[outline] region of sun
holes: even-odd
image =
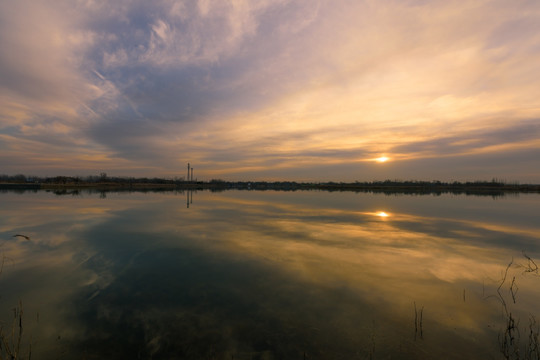
[[[385,156],[381,156],[381,157],[373,159],[377,162],[382,163],[383,163],[391,159]]]

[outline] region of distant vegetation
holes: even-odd
[[[100,173],[99,175],[79,176],[65,176],[43,177],[19,174],[11,176],[10,175],[0,174],[0,184],[5,184],[9,183],[16,184],[29,184],[74,185],[83,185],[110,184],[176,184],[185,182],[183,178],[165,179],[156,177],[152,178],[116,177],[111,177],[104,173]]]
[[[496,179],[485,181],[452,182],[411,180],[392,180],[361,182],[318,182],[270,181],[228,181],[217,179],[213,179],[209,181],[187,181],[182,177],[164,179],[159,178],[110,177],[105,172],[98,175],[81,177],[77,176],[73,177],[63,176],[48,177],[30,176],[19,174],[13,176],[0,174],[0,189],[70,189],[93,188],[103,190],[172,189],[209,189],[215,191],[231,189],[250,190],[282,190],[286,191],[307,190],[372,192],[395,193],[429,193],[436,194],[449,193],[464,194],[480,193],[486,195],[497,195],[512,192],[533,192],[540,193],[540,184],[528,184],[510,183]]]

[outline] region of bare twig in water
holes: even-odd
[[[497,290],[499,293],[502,286],[506,280],[508,274],[508,270],[509,270],[513,263],[513,257],[512,259],[508,265],[507,266],[504,273],[503,277],[499,286]]]
[[[19,301],[18,307],[13,308],[13,312],[14,316],[10,334],[3,333],[3,329],[0,329],[0,359],[9,359],[14,360],[19,358],[20,352],[21,342],[23,334],[23,327],[22,318],[23,314],[22,301]]]
[[[375,320],[373,320],[373,326],[371,336],[371,347],[369,353],[369,358],[370,360],[374,359],[375,353]]]
[[[527,266],[525,266],[525,273],[534,273],[537,275],[539,275],[539,269],[537,264],[524,252],[523,251],[523,255],[528,261]]]
[[[19,300],[18,305],[13,309],[13,319],[11,329],[6,331],[0,323],[0,360],[8,359],[13,360],[22,358],[30,360],[32,351],[32,338],[30,337],[29,349],[27,354],[21,355],[21,344],[23,337],[23,309],[22,300]],[[2,273],[6,257],[3,254],[0,266],[0,274]]]
[[[506,303],[503,296],[501,292],[501,289],[506,280],[507,276],[508,276],[508,272],[513,263],[513,257],[512,259],[506,268],[502,279],[497,289],[497,292],[500,300],[503,306],[506,316],[508,316],[508,311]]]
[[[510,288],[510,290],[514,304],[516,303],[516,296],[517,292],[519,289],[515,281],[515,276],[513,276],[512,282]]]
[[[529,317],[529,335],[527,351],[527,359],[540,359],[539,331],[539,327],[534,316]]]
[[[416,305],[415,301],[414,303],[413,301],[415,313],[415,339],[416,341],[416,337],[418,330],[418,315]]]
[[[418,312],[415,301],[414,303],[415,317],[415,341],[417,336],[418,332],[420,333],[420,338],[423,339],[423,311],[424,307],[423,305],[419,312]]]
[[[420,336],[422,340],[423,338],[423,311],[424,307],[423,305],[420,311]]]
[[[31,240],[29,236],[21,234],[16,234],[12,236],[15,237],[21,237],[27,240]]]
[[[519,318],[515,318],[505,301],[501,290],[508,276],[508,272],[513,263],[513,258],[506,268],[501,281],[497,290],[498,295],[503,307],[505,315],[505,323],[504,328],[498,335],[500,350],[505,359],[511,359],[540,360],[540,338],[539,340],[540,327],[533,315],[529,315],[528,338],[526,343],[520,342],[520,331]],[[523,253],[524,257],[528,260],[526,267],[520,264],[517,266],[526,268],[523,274],[530,273],[538,274],[538,266],[529,256]],[[517,285],[516,276],[513,276],[509,289],[514,304],[516,304],[516,295],[519,289]]]
[[[0,274],[2,274],[5,261],[6,258],[4,254],[2,256],[2,261],[0,267]]]
[[[519,359],[519,341],[520,337],[519,330],[519,321],[517,324],[511,313],[509,313],[507,318],[506,327],[504,333],[499,335],[499,340],[500,348],[501,352],[506,359],[512,359],[514,358]]]

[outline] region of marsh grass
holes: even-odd
[[[423,305],[419,311],[418,310],[416,304],[416,302],[414,302],[415,320],[415,340],[416,340],[418,335],[422,340],[423,338],[423,313],[424,307]]]
[[[0,323],[0,360],[31,359],[32,349],[32,343],[31,338],[28,347],[28,351],[23,353],[21,350],[21,345],[23,338],[23,309],[22,300],[19,300],[17,306],[12,309],[13,313],[13,318],[10,325],[5,329],[4,324]],[[0,275],[2,274],[6,258],[3,254],[0,266]]]
[[[13,308],[13,318],[11,326],[5,331],[3,325],[0,329],[0,360],[8,359],[13,360],[17,359],[31,358],[31,342],[30,342],[27,355],[21,354],[21,344],[23,337],[23,310],[22,301],[19,301],[17,307]]]
[[[515,268],[523,269],[522,274],[528,275],[532,274],[538,276],[538,266],[527,254],[523,253],[523,255],[527,260],[526,264],[514,264],[513,258],[505,269],[500,283],[497,289],[498,298],[501,303],[505,322],[503,329],[499,332],[498,339],[500,350],[505,359],[510,360],[518,360],[522,359],[527,360],[540,360],[540,342],[539,338],[540,328],[534,315],[529,315],[529,323],[527,328],[523,329],[527,336],[522,339],[520,328],[520,319],[514,316],[505,299],[503,286],[507,283],[509,269],[514,265]],[[516,280],[516,276],[512,276],[508,290],[513,304],[516,304],[517,298],[518,288]]]

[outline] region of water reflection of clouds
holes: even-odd
[[[109,197],[105,200],[91,197],[77,200],[35,199],[40,204],[35,211],[28,202],[23,206],[14,205],[13,217],[0,223],[6,234],[23,228],[19,215],[28,222],[31,234],[39,234],[35,243],[10,242],[4,250],[18,259],[16,273],[21,282],[31,286],[27,296],[38,294],[46,300],[48,312],[73,297],[97,313],[87,313],[78,320],[99,327],[126,321],[125,325],[144,326],[158,331],[159,326],[147,315],[153,311],[156,319],[163,320],[167,317],[201,328],[201,321],[188,316],[190,312],[206,316],[208,321],[222,331],[223,320],[236,324],[230,313],[287,321],[296,312],[303,313],[301,321],[311,325],[324,326],[312,315],[333,307],[331,318],[342,325],[341,331],[346,338],[358,330],[343,318],[357,319],[378,316],[382,319],[381,311],[406,325],[412,315],[413,301],[426,307],[426,324],[433,327],[437,324],[481,337],[487,331],[480,318],[490,322],[496,301],[486,303],[482,298],[495,292],[502,270],[516,248],[532,242],[532,230],[498,223],[496,218],[484,218],[480,221],[455,217],[407,213],[388,207],[358,201],[356,208],[345,209],[296,194],[281,194],[277,197],[228,192],[217,194],[197,193],[196,206],[186,209],[182,197],[172,195]],[[27,269],[44,269],[43,275],[51,278],[38,280]],[[302,297],[310,300],[309,313],[299,310]],[[61,280],[70,285],[57,293],[50,292]],[[539,299],[539,294],[534,292],[521,304],[534,307],[531,299]],[[522,280],[523,288],[535,285],[528,280]],[[145,319],[132,318],[129,312],[136,312]],[[131,295],[134,300],[122,306],[122,301]],[[368,195],[359,195],[358,200],[371,199]],[[283,308],[291,308],[291,314],[285,314]],[[389,217],[380,217],[381,208]],[[534,246],[531,256],[539,254]],[[334,296],[343,290],[347,295]],[[49,205],[50,210],[39,216]]]
[[[490,222],[485,220],[477,222],[458,218],[442,218],[393,213],[391,222],[374,222],[365,216],[381,217],[380,211],[354,212],[310,207],[306,208],[296,205],[285,207],[285,213],[265,213],[265,219],[247,223],[237,222],[235,228],[226,236],[234,251],[243,251],[255,257],[277,262],[281,268],[288,268],[293,276],[301,276],[304,280],[323,284],[340,282],[361,292],[366,288],[373,289],[387,301],[391,298],[393,307],[400,303],[404,308],[419,295],[441,309],[448,305],[447,298],[458,298],[463,289],[472,287],[471,293],[478,298],[486,289],[492,292],[509,253],[535,241],[532,231],[506,225],[498,225],[496,217]],[[470,326],[475,320],[456,311],[453,318],[461,318],[461,325],[454,322],[453,327]],[[485,313],[484,304],[478,302],[478,313]],[[326,222],[314,222],[313,218],[326,219]],[[450,293],[445,283],[454,284]],[[537,248],[533,247],[532,251],[537,252]]]

